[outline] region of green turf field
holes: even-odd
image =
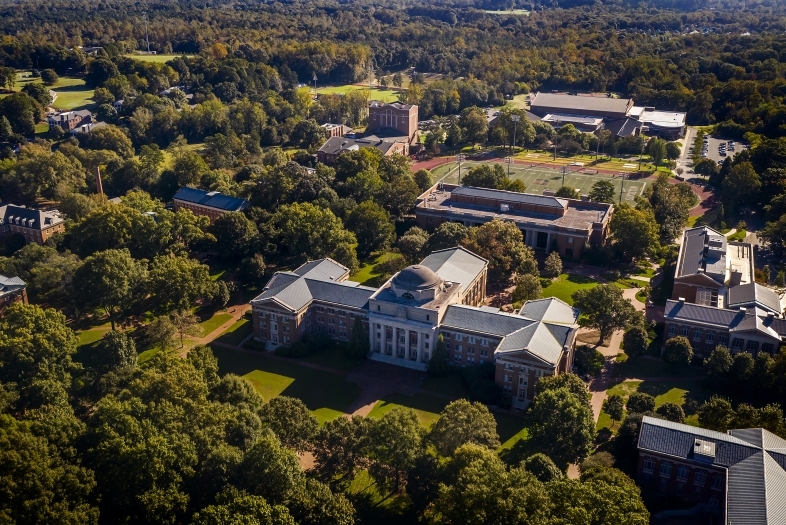
[[[153,55],[133,54],[123,55],[136,60],[147,62],[164,63],[175,58],[183,56],[184,55],[170,54],[159,54]]]
[[[544,190],[556,190],[563,185],[562,169],[539,167],[532,168],[513,165],[510,170],[511,178],[522,180],[526,186],[526,193],[542,194]],[[615,185],[615,194],[618,199],[620,188],[623,183],[621,178],[608,175],[595,175],[579,173],[574,166],[571,171],[564,176],[564,184],[578,190],[582,194],[588,194],[593,184],[599,180],[609,180]],[[458,183],[458,166],[456,161],[433,169],[432,173],[435,181],[442,179],[447,183]],[[642,195],[646,186],[651,181],[641,180],[624,180],[623,201],[631,202],[638,196]],[[462,175],[466,174],[472,167],[482,164],[482,162],[464,161],[461,167]],[[508,165],[502,164],[506,169]]]
[[[394,102],[399,100],[399,92],[391,89],[373,88],[370,94],[370,100],[380,100],[387,103]],[[318,94],[345,94],[351,91],[368,90],[368,86],[361,86],[350,84],[349,85],[335,86],[330,86],[316,89]]]

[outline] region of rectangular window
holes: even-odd
[[[764,343],[763,345],[762,343],[761,351],[767,353],[772,354],[773,350],[773,344],[769,343]]]
[[[317,318],[317,322],[319,323],[323,323],[323,317],[319,316]]]
[[[469,339],[469,343],[471,344],[475,344],[476,342],[476,338],[474,336],[470,336]]]
[[[339,317],[344,317],[346,316],[346,312],[341,310],[340,309],[338,313]]]
[[[339,326],[346,326],[346,322],[344,320],[340,319],[339,322]]]
[[[458,333],[455,335],[455,339],[458,341],[462,341],[462,334]]]
[[[708,501],[709,505],[713,507],[717,507],[719,502],[718,498],[712,497],[708,499]]]
[[[425,343],[424,344],[424,349],[428,350],[429,348],[429,343],[427,342]]]
[[[703,471],[696,471],[694,475],[694,484],[697,486],[702,486],[705,484],[706,478],[706,473]]]
[[[461,354],[454,354],[454,361],[456,362],[460,362],[462,361],[462,357]]]
[[[510,376],[506,374],[504,376],[504,382],[506,383],[510,382]]]
[[[446,350],[450,350],[450,345],[446,343],[445,345],[446,349]]]
[[[712,481],[712,486],[711,484],[712,489],[719,490],[722,488],[723,484],[723,479],[721,475],[717,474],[713,476]]]
[[[671,464],[667,462],[663,462],[660,466],[660,476],[665,478],[669,478],[671,476],[672,466]]]
[[[758,352],[759,345],[759,341],[749,340],[746,346],[746,350],[751,353],[755,353]]]
[[[732,350],[742,350],[743,346],[743,340],[739,338],[735,338],[732,343]]]
[[[328,313],[332,315],[333,314],[335,314],[335,309],[331,308],[328,308]]]
[[[486,357],[488,356],[488,351],[483,349],[480,350],[480,355]]]
[[[335,335],[335,329],[333,328],[329,328],[329,334],[334,335]]]
[[[719,344],[724,345],[726,345],[728,342],[728,335],[726,334],[719,334],[718,340]]]
[[[289,336],[286,336],[286,334],[283,338],[283,342],[285,343],[289,343],[290,341],[290,340]]]
[[[474,357],[468,357],[467,360],[468,363],[473,364],[474,364]]]
[[[682,481],[687,481],[689,472],[689,468],[684,465],[680,465],[677,470],[677,480]]]
[[[526,389],[520,389],[519,392],[519,396],[517,396],[521,399],[526,399]]]
[[[681,330],[681,335],[685,337],[688,337],[689,335],[689,328],[687,327],[682,327]]]
[[[333,325],[335,325],[335,319],[331,318],[328,319],[328,324]]]
[[[701,338],[701,332],[699,329],[695,329],[693,333],[693,339],[696,340],[700,340]]]
[[[643,472],[648,473],[653,473],[654,469],[654,462],[651,458],[647,457],[644,461],[643,466]]]
[[[709,342],[713,342],[714,340],[714,333],[712,333],[708,332],[706,335],[706,341]]]
[[[475,354],[475,350],[474,347],[469,347],[467,351],[468,354]]]
[[[676,326],[674,325],[669,325],[668,335],[671,336],[677,335],[676,334]]]
[[[320,312],[324,312],[324,308],[321,306],[317,306],[317,311]]]
[[[430,315],[427,314],[426,316],[426,320],[429,321],[430,319]]]
[[[484,339],[486,338],[482,339],[481,344],[484,346],[488,346],[488,339]]]

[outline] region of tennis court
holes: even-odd
[[[570,166],[564,177],[564,185],[575,188],[582,194],[588,194],[592,186],[596,181],[603,180],[611,181],[615,187],[615,201],[619,198],[620,188],[624,186],[622,201],[633,202],[636,197],[642,195],[646,186],[652,181],[644,180],[622,180],[622,177],[602,174],[581,173],[578,166]],[[556,190],[563,185],[563,170],[559,168],[531,167],[517,166],[513,164],[510,169],[511,179],[520,179],[526,186],[526,193],[542,194],[544,190]],[[434,181],[442,180],[447,183],[457,184],[458,180],[458,163],[454,162],[437,167],[432,170]],[[483,164],[483,162],[464,161],[461,166],[462,177],[473,167]],[[505,168],[507,172],[507,164],[502,164]]]

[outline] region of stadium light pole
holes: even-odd
[[[619,202],[621,205],[621,200],[624,189],[624,185],[626,173],[624,172],[620,172],[620,173],[622,176],[622,180],[620,193],[619,198]]]
[[[508,165],[507,174],[509,180],[510,178],[510,174],[511,164],[513,161],[513,157],[511,156],[509,156],[504,159],[505,161]]]
[[[564,188],[565,184],[565,180],[566,172],[568,170],[568,166],[563,166],[562,173],[562,185]]]
[[[643,159],[643,153],[645,146],[646,143],[643,143],[641,147],[639,163],[638,171],[641,171],[641,166]]]
[[[462,153],[456,156],[458,163],[458,182],[460,185],[461,181],[461,164],[465,157]]]
[[[145,23],[146,36],[147,50],[148,54],[150,54],[149,37],[148,30],[147,17],[146,12],[143,12],[143,16]]]
[[[513,155],[515,155],[516,134],[517,127],[517,123],[520,119],[520,115],[514,115],[512,116],[512,120],[514,123],[514,131],[512,149]]]

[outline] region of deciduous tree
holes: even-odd
[[[428,438],[435,446],[438,452],[444,456],[451,456],[460,446],[469,443],[487,447],[493,450],[497,448],[500,443],[496,428],[496,420],[485,405],[461,399],[450,403],[442,410],[439,418],[430,431]]]
[[[594,419],[592,412],[584,403],[566,388],[558,388],[543,391],[537,394],[530,410],[530,416],[533,424],[530,430],[530,435],[546,454],[554,460],[556,464],[564,468],[571,463],[577,463],[584,459],[590,452],[596,435]]]
[[[689,340],[681,335],[670,339],[666,342],[663,354],[663,360],[675,367],[685,367],[690,365],[693,357],[693,350]]]
[[[613,331],[625,328],[635,313],[635,309],[631,303],[623,297],[622,290],[613,284],[602,284],[590,289],[577,291],[573,293],[574,306],[581,310],[582,316],[579,324],[597,329],[600,333],[600,342],[611,336]]]

